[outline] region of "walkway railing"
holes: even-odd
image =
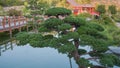
[[[27,19],[25,17],[19,16],[17,18],[13,16],[14,17],[4,17],[0,23],[0,32],[8,31],[14,29],[19,28],[23,26],[25,26],[26,22],[27,24]]]
[[[5,17],[4,15],[4,17],[0,19],[0,32],[2,32],[9,31],[10,35],[11,38],[12,36],[12,30],[16,29],[20,29],[18,30],[21,31],[21,29],[23,26],[27,26],[25,25],[29,22],[27,22],[27,18],[23,17],[24,16],[20,16],[14,17],[16,16],[9,17]]]

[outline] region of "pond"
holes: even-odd
[[[6,45],[1,45],[0,48],[0,68],[71,68],[70,65],[70,59],[66,56],[68,55],[59,53],[58,52],[56,49],[52,48],[47,48],[49,47],[43,48],[34,48],[32,47],[28,44],[24,46],[17,46],[14,42],[11,46],[10,42],[9,44],[5,46]],[[73,58],[71,59],[72,63],[72,68],[78,68],[78,67]]]

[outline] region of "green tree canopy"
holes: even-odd
[[[117,13],[116,6],[114,5],[110,5],[109,8],[110,13],[112,14],[116,14]]]
[[[105,5],[98,5],[96,10],[101,13],[105,13],[106,12]]]
[[[29,8],[27,9],[30,10],[32,15],[39,15],[44,13],[49,6],[48,2],[47,4],[46,1],[42,0],[29,0],[28,3],[29,4],[25,7]]]

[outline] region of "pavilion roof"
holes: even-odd
[[[75,7],[95,7],[90,4],[79,4],[77,3],[73,0],[67,0],[68,3]]]

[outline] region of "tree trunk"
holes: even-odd
[[[74,43],[77,50],[79,46],[79,40],[77,39],[76,40],[75,38]]]
[[[72,54],[76,62],[79,62],[80,56],[78,52],[79,42],[79,40],[77,39],[73,41],[75,42],[74,43],[76,48],[74,52]],[[85,68],[85,67],[78,64],[79,68]]]

